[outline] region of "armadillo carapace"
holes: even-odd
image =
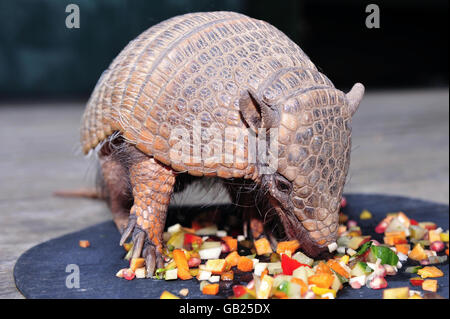
[[[298,239],[305,253],[316,255],[336,240],[339,205],[350,161],[351,135],[351,118],[363,97],[364,87],[357,83],[347,95],[335,88],[331,81],[317,69],[300,47],[269,23],[232,12],[204,12],[181,15],[155,25],[130,42],[101,76],[87,105],[82,122],[81,141],[85,153],[98,148],[105,184],[114,218],[123,234],[121,244],[132,234],[134,243],[133,257],[146,257],[149,275],[162,264],[162,237],[168,205],[176,182],[181,175],[216,177],[228,180],[241,180],[254,185],[254,191],[262,190],[263,201],[277,213],[288,238]],[[239,197],[239,189],[231,187],[231,193],[238,202],[253,200],[254,194]],[[264,155],[275,161],[276,165],[268,165]],[[243,142],[239,138],[243,131],[248,133]]]

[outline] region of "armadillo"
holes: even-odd
[[[108,201],[116,223],[122,233],[121,245],[131,236],[134,243],[132,257],[145,257],[148,276],[163,265],[163,235],[168,207],[177,182],[183,175],[226,180],[241,180],[263,195],[263,201],[276,212],[288,238],[298,240],[303,251],[312,257],[321,254],[337,237],[339,206],[350,162],[351,140],[351,120],[364,95],[364,86],[357,82],[347,94],[335,88],[331,81],[318,70],[301,48],[271,24],[234,12],[201,12],[176,16],[151,27],[129,43],[102,74],[88,102],[82,119],[81,140],[83,150],[86,154],[93,150],[99,155]],[[267,145],[265,150],[250,151],[248,134],[245,143],[238,143],[237,134],[242,131],[248,132],[264,143],[277,142],[275,151]],[[207,129],[218,131],[221,155],[210,156],[213,148]],[[267,171],[267,161],[261,160],[265,153],[277,158],[275,169]],[[251,201],[255,194],[239,195],[239,189],[231,187],[237,201]],[[179,149],[180,131],[188,132],[187,148]],[[269,138],[268,130],[276,130],[276,134]]]

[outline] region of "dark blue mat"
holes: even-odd
[[[201,294],[197,280],[181,281],[169,281],[145,279],[129,281],[115,277],[116,271],[129,265],[124,259],[124,249],[118,245],[120,235],[112,222],[106,222],[45,242],[30,249],[19,258],[14,269],[14,275],[17,288],[28,298],[159,298],[162,291],[167,290],[176,293],[182,288],[189,288],[188,298],[212,298]],[[364,234],[371,234],[373,238],[382,241],[380,235],[374,233],[374,228],[381,219],[389,212],[403,211],[411,218],[421,221],[432,221],[444,229],[449,229],[449,206],[420,200],[394,196],[346,194],[348,205],[343,211],[353,219],[357,220],[362,229]],[[365,288],[357,290],[347,287],[338,293],[338,297],[343,299],[370,298],[381,298],[381,291]],[[445,276],[437,279],[439,283],[438,294],[449,299],[449,268],[448,263],[437,266],[444,272]],[[78,265],[80,272],[80,288],[66,288],[66,279],[71,273],[66,271],[66,267],[70,264]],[[389,288],[405,286],[412,287],[407,280],[414,275],[403,273],[407,263],[396,276],[387,276]],[[375,218],[361,222],[358,216],[363,209],[369,209]],[[86,239],[90,241],[91,247],[84,249],[79,247],[77,242],[81,239]],[[172,223],[181,210],[175,209],[168,218],[168,224]],[[189,214],[202,208],[183,208],[182,213]]]

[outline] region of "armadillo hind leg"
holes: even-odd
[[[108,155],[109,156],[100,156],[102,179],[102,188],[103,198],[105,198],[107,203],[110,208],[114,221],[120,233],[123,233],[128,222],[129,214],[132,203],[132,197],[129,185],[129,179],[126,167],[119,161]]]
[[[141,256],[146,258],[147,276],[152,276],[156,268],[163,268],[163,234],[168,207],[175,182],[175,174],[172,169],[161,164],[152,158],[147,158],[131,165],[129,169],[129,175],[134,199],[134,203],[131,209],[128,225],[122,235],[121,246],[132,233],[133,244],[134,242],[132,257],[137,258]]]

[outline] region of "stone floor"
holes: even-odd
[[[84,158],[78,145],[78,129],[84,103],[47,103],[0,103],[0,134],[3,138],[0,150],[0,298],[23,298],[15,287],[12,272],[16,260],[24,251],[41,242],[111,218],[103,202],[85,199],[65,199],[52,196],[53,190],[92,186],[97,166],[94,158]],[[368,92],[353,122],[353,146],[352,161],[345,192],[381,193],[410,196],[449,204],[449,110],[448,89],[436,90],[392,91]],[[189,188],[185,193],[177,197],[175,202],[179,205],[192,203],[207,202],[214,198],[216,202],[227,202],[227,197],[218,190],[203,192]]]

